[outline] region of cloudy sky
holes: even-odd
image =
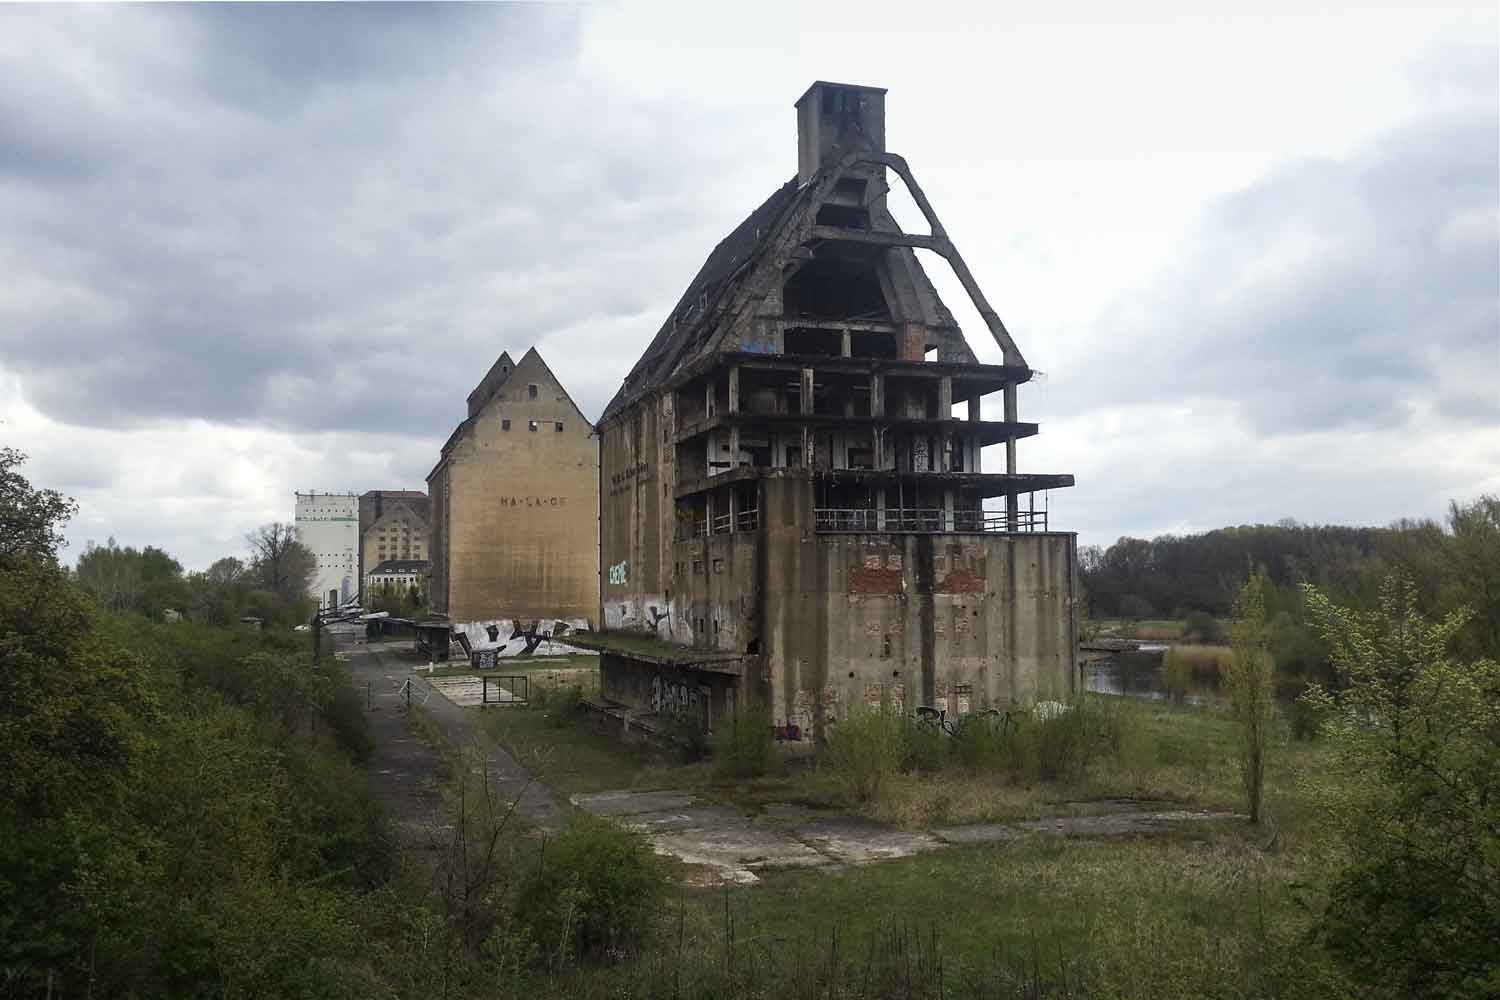
[[[1079,486],[1050,496],[1054,527],[1077,530],[1085,543],[1278,519],[1365,524],[1440,513],[1449,499],[1500,491],[1500,45],[1494,5],[1257,3],[1068,5],[821,4],[504,6],[0,7],[0,441],[30,453],[29,476],[79,498],[73,552],[90,539],[165,546],[191,568],[242,550],[248,528],[292,515],[292,491],[420,487],[474,385],[500,351],[538,347],[590,418],[596,417],[710,248],[796,168],[794,101],[814,78],[888,86],[888,146],[904,156],[1041,379],[1021,391],[1022,418],[1042,421],[1042,435],[1021,444],[1022,470],[1075,473]],[[940,260],[928,268],[985,361],[999,355]]]

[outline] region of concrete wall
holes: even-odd
[[[884,698],[907,712],[922,704],[957,714],[1048,699],[1067,700],[1078,692],[1074,561],[1077,536],[1061,533],[1015,534],[824,534],[779,547],[770,567],[774,582],[766,591],[772,705],[778,725],[795,725],[818,738],[825,720],[840,717],[856,704],[876,705]]]
[[[649,397],[600,429],[600,490],[603,496],[599,536],[601,569],[598,599],[604,628],[655,631],[660,637],[691,644],[691,628],[684,633],[684,615],[673,610],[674,582],[673,544],[676,476],[672,396],[668,393]]]
[[[503,618],[578,618],[598,622],[598,516],[599,450],[595,432],[536,354],[530,352],[515,368],[502,388],[475,416],[469,429],[456,441],[429,483],[432,491],[433,607],[457,621]]]

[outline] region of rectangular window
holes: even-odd
[[[528,384],[528,398],[534,400],[538,398],[538,386],[535,384]]]
[[[501,427],[503,431],[509,431],[511,428],[511,423],[510,419],[504,418],[501,422]]]
[[[564,429],[564,423],[561,421],[556,421],[554,426],[556,432],[562,432]]]
[[[538,421],[534,420],[528,421],[529,427],[529,431],[533,432],[537,432],[539,426]]]

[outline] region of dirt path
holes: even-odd
[[[412,729],[408,708],[408,683],[411,707],[420,711],[449,747],[473,749],[473,772],[485,778],[503,802],[516,801],[516,815],[543,833],[556,834],[566,825],[566,810],[549,787],[534,780],[514,757],[485,733],[471,714],[442,695],[429,680],[411,671],[410,664],[395,655],[406,643],[365,643],[352,636],[339,636],[336,653],[346,665],[351,683],[366,695],[370,734],[375,745],[371,767],[377,779],[377,791],[406,835],[431,829],[440,822],[440,798],[437,781],[442,765],[440,753]]]

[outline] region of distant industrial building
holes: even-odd
[[[376,596],[386,592],[397,597],[405,597],[413,586],[423,593],[427,591],[430,561],[423,559],[388,559],[378,564],[365,576],[364,583],[365,602],[371,601]]]
[[[359,528],[360,532],[359,565],[360,581],[365,580],[375,567],[389,560],[428,560],[430,555],[429,534],[430,505],[426,492],[411,490],[373,490],[359,496]]]
[[[354,493],[300,493],[296,495],[295,524],[298,540],[312,552],[316,560],[316,571],[309,593],[317,599],[321,607],[335,606],[355,599],[358,593],[359,527],[358,499]]]
[[[1018,419],[1017,389],[1034,374],[955,248],[903,158],[885,152],[884,89],[818,82],[797,103],[798,171],[716,247],[600,418],[603,508],[601,534],[602,696],[635,720],[690,708],[709,725],[745,698],[769,704],[783,739],[816,739],[855,706],[881,704],[955,714],[1069,697],[1077,691],[1074,533],[1052,531],[1035,493],[1073,484],[1073,476],[1020,472],[1016,444],[1039,429]],[[980,363],[913,251],[931,251],[948,262],[999,347],[1001,364]],[[929,225],[929,234],[904,233],[887,208],[888,174],[899,176]],[[984,469],[984,448],[1003,448],[1004,471]]]
[[[586,419],[534,347],[516,363],[504,352],[468,397],[468,413],[444,445],[439,460],[427,478],[430,502],[431,608],[457,622],[540,619],[596,620],[598,605],[598,441],[592,424]]]

